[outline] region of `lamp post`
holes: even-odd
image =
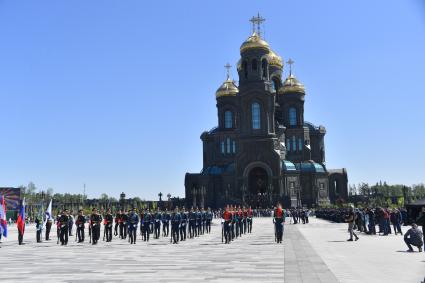
[[[168,202],[168,207],[170,211],[171,209],[171,194],[169,193],[167,194]]]

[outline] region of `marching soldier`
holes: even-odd
[[[158,208],[156,213],[154,217],[154,237],[155,239],[159,239],[160,235],[160,230],[162,218],[162,214],[159,208]]]
[[[139,218],[135,208],[134,207],[129,216],[128,223],[128,230],[130,242],[132,244],[136,244],[137,232],[137,226],[139,222]]]
[[[189,221],[189,234],[190,238],[194,238],[192,237],[196,236],[196,214],[193,207],[192,207],[188,215]]]
[[[251,233],[252,232],[253,216],[253,211],[251,207],[252,206],[250,206],[247,212],[247,225],[248,233]]]
[[[179,238],[179,229],[181,222],[181,216],[179,212],[178,208],[177,206],[171,216],[171,232],[172,236],[173,244],[178,244]]]
[[[201,227],[202,223],[202,216],[201,212],[198,207],[196,211],[196,233],[195,233],[198,238],[201,233],[202,227],[202,225]]]
[[[225,243],[226,244],[230,244],[231,240],[231,231],[232,214],[229,210],[229,206],[226,206],[222,216],[223,220],[222,233],[222,239],[224,235]]]
[[[68,241],[68,230],[69,220],[68,211],[66,208],[59,219],[60,235],[60,239],[61,245],[67,245]]]
[[[170,213],[169,215],[167,208],[163,214],[162,219],[163,235],[164,237],[168,237],[169,233],[169,229]]]
[[[144,214],[143,223],[143,240],[145,241],[149,241],[150,231],[150,224],[152,216],[151,215],[149,211],[149,210],[146,209]]]
[[[118,235],[118,231],[121,214],[121,210],[120,210],[116,213],[114,221],[115,222],[114,229],[114,236],[117,236]]]
[[[238,225],[239,231],[239,236],[241,237],[243,233],[243,212],[240,206],[239,207],[237,215],[239,226]]]
[[[79,243],[84,242],[85,234],[84,229],[85,231],[85,224],[86,220],[83,214],[83,211],[79,209],[78,214],[76,221],[77,232],[78,242]]]
[[[235,213],[233,206],[231,204],[230,208],[231,218],[232,219],[231,224],[231,237],[233,241],[235,238],[235,224],[236,220]]]
[[[202,236],[205,232],[206,226],[206,213],[205,208],[202,208],[201,214],[202,228]]]
[[[187,226],[188,216],[187,212],[186,212],[184,207],[182,208],[181,217],[180,234],[180,241],[182,241],[186,240],[186,230]]]
[[[128,214],[125,210],[121,216],[122,216],[122,239],[126,239],[127,237],[127,230],[128,226],[127,228],[128,222]],[[121,225],[120,228],[121,230]],[[121,231],[120,232],[121,234]]]
[[[91,234],[92,240],[92,244],[95,245],[96,245],[100,237],[100,226],[102,221],[102,217],[98,214],[98,212],[96,208],[92,208],[92,213],[90,217]]]
[[[111,242],[112,238],[112,233],[113,217],[111,213],[111,209],[108,209],[106,214],[104,218],[104,237],[106,233],[106,242]]]
[[[242,219],[243,227],[243,234],[246,234],[247,228],[247,220],[248,212],[245,206],[243,208],[243,221]]]
[[[280,203],[278,203],[276,208],[274,212],[274,216],[275,232],[275,238],[277,243],[282,243],[283,233],[283,224],[285,220],[285,217],[284,212]]]
[[[52,225],[52,220],[50,216],[49,216],[46,223],[46,227],[45,238],[46,241],[50,240],[49,238]]]
[[[206,213],[206,232],[209,234],[211,231],[211,225],[213,217],[213,215],[211,211],[211,208],[208,207],[208,209]]]
[[[35,218],[36,230],[36,237],[37,243],[43,242],[41,240],[42,227],[43,225],[42,223],[38,217]],[[0,235],[1,237],[1,233]]]

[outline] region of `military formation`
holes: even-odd
[[[171,211],[159,209],[155,211],[146,209],[139,212],[134,208],[127,211],[119,210],[114,216],[109,208],[103,215],[95,208],[92,209],[92,213],[88,216],[84,215],[82,210],[79,211],[75,221],[76,230],[75,241],[81,243],[85,241],[85,233],[86,223],[88,223],[89,242],[94,246],[99,242],[101,235],[101,227],[103,224],[103,241],[112,242],[113,236],[127,240],[131,244],[136,244],[137,236],[140,235],[143,241],[147,242],[151,239],[158,239],[161,237],[170,237],[170,242],[176,244],[189,238],[191,239],[211,232],[211,225],[215,214],[209,209],[191,208],[190,210],[176,208]],[[67,245],[69,236],[72,236],[72,228],[74,224],[74,218],[66,208],[56,218],[58,244]],[[238,224],[236,235],[240,235],[242,231]],[[46,240],[49,240],[50,230],[46,230]],[[237,217],[235,217],[234,223],[238,223]],[[252,230],[252,225],[250,225],[250,231]]]
[[[221,235],[222,243],[229,244],[236,239],[252,232],[253,218],[259,216],[258,210],[254,210],[250,207],[228,205],[222,210],[215,210],[193,207],[188,210],[184,207],[171,210],[165,209],[150,210],[146,209],[138,211],[134,208],[127,210],[119,210],[113,215],[110,208],[105,211],[99,212],[97,208],[93,208],[90,215],[84,215],[83,210],[79,210],[75,218],[72,210],[65,209],[54,219],[48,218],[44,224],[42,220],[36,219],[36,232],[37,242],[41,242],[42,232],[45,227],[45,239],[50,240],[51,228],[55,222],[57,229],[57,244],[67,245],[76,225],[75,242],[82,243],[86,241],[86,229],[88,229],[89,244],[97,245],[101,238],[104,242],[111,242],[115,236],[132,244],[136,244],[139,235],[142,241],[147,242],[153,239],[170,238],[170,243],[174,244],[211,233],[211,227],[214,218],[221,218]],[[285,211],[279,202],[273,210],[265,216],[272,216],[274,228],[275,242],[282,243],[285,218],[291,214]],[[103,238],[101,235],[103,225]]]

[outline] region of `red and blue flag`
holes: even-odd
[[[22,201],[22,203],[19,212],[17,222],[17,227],[19,231],[22,235],[24,234],[25,226],[25,197]]]
[[[6,209],[6,205],[4,196],[1,196],[0,199],[0,235],[2,235],[5,237],[7,237],[7,226]]]

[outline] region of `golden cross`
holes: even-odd
[[[256,17],[253,16],[250,20],[251,23],[252,21],[253,29],[253,33],[256,32],[260,37],[261,30],[260,32],[260,28],[261,24],[265,21],[265,19],[261,17],[259,13],[258,13]],[[257,27],[257,31],[256,29]]]
[[[290,75],[292,75],[292,66],[295,62],[290,58],[289,59],[286,63],[289,65],[290,71]]]
[[[224,66],[227,70],[227,79],[231,78],[230,77],[230,70],[232,66],[228,63],[227,62],[225,66]]]

